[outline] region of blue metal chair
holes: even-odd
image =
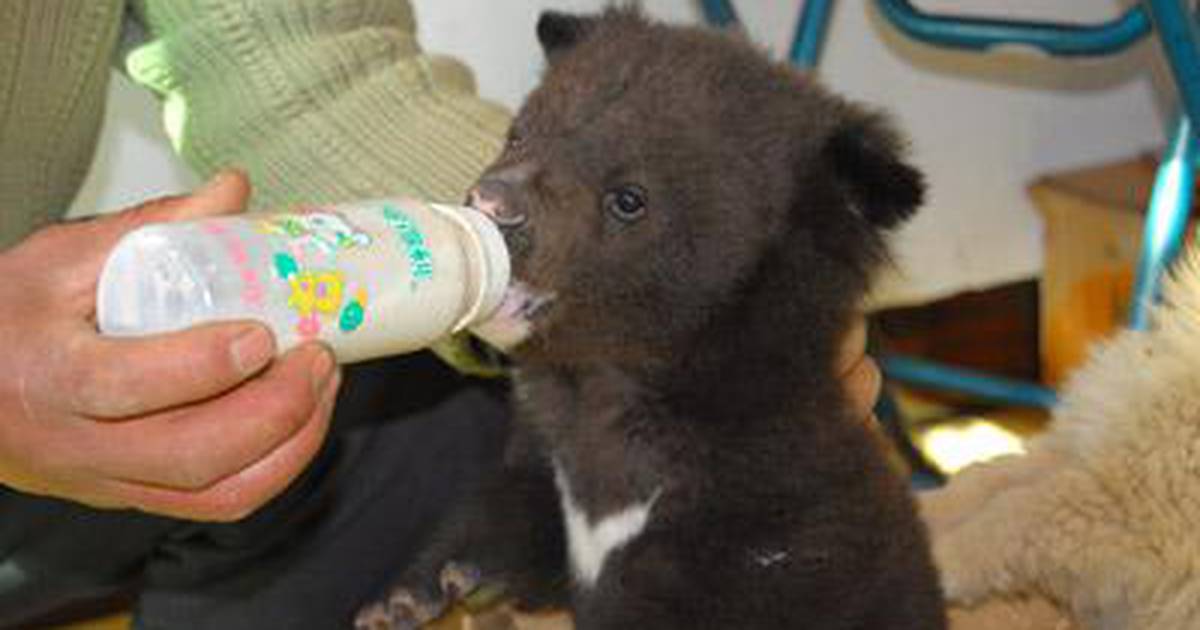
[[[1144,226],[1143,244],[1137,271],[1128,326],[1137,329],[1146,327],[1148,307],[1157,297],[1164,271],[1181,247],[1192,200],[1198,143],[1190,121],[1200,119],[1200,27],[1183,0],[1143,0],[1112,21],[1094,25],[981,18],[925,13],[906,0],[874,0],[879,11],[894,26],[909,37],[938,46],[983,51],[1002,45],[1029,47],[1054,56],[1090,56],[1116,54],[1149,34],[1157,38],[1166,54],[1182,105],[1172,138],[1159,166]],[[1023,406],[1051,408],[1058,399],[1053,391],[1037,384],[1020,382],[912,357],[886,356],[879,359],[885,376],[898,382],[955,392],[990,401]],[[835,0],[805,0],[788,58],[800,67],[816,68]],[[722,28],[738,23],[736,12],[728,0],[701,0],[707,21]]]

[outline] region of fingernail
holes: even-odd
[[[317,344],[316,355],[312,359],[310,365],[310,377],[315,392],[319,395],[324,392],[330,381],[336,372],[336,363],[331,351],[325,346],[321,344]]]
[[[228,179],[234,175],[233,169],[224,169],[214,174],[208,181],[195,191],[195,194],[207,194],[223,185]]]
[[[274,357],[275,351],[273,336],[264,328],[256,326],[236,336],[231,346],[232,357],[235,365],[243,375],[248,375],[258,372]]]

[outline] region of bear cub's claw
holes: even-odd
[[[386,600],[366,605],[360,610],[355,619],[355,630],[415,630],[443,615],[453,604],[468,596],[482,584],[482,573],[477,567],[466,563],[451,561],[444,565],[438,576],[437,583],[430,588],[412,587],[413,581],[406,581],[391,590]]]

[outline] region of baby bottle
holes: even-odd
[[[305,209],[296,213],[248,214],[144,226],[124,236],[112,251],[100,275],[97,298],[97,323],[102,334],[125,336],[171,331],[208,321],[256,318],[273,329],[280,352],[310,338],[328,343],[341,363],[414,351],[485,320],[499,306],[509,282],[509,256],[502,236],[492,220],[474,209],[405,199],[385,199]]]

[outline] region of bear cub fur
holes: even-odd
[[[516,423],[493,489],[447,522],[420,562],[408,569],[387,601],[363,610],[360,628],[408,628],[436,616],[449,601],[494,578],[529,605],[569,602],[580,629],[809,628],[935,630],[944,627],[943,603],[927,541],[904,479],[888,464],[877,431],[851,413],[833,368],[840,341],[860,306],[873,271],[886,259],[885,232],[910,216],[924,195],[921,176],[902,160],[901,142],[884,119],[829,93],[810,78],[731,34],[650,22],[631,9],[612,9],[596,17],[543,14],[537,31],[549,63],[543,80],[516,116],[505,150],[475,187],[471,199],[503,227],[525,302],[510,313],[529,333],[513,350]]]

